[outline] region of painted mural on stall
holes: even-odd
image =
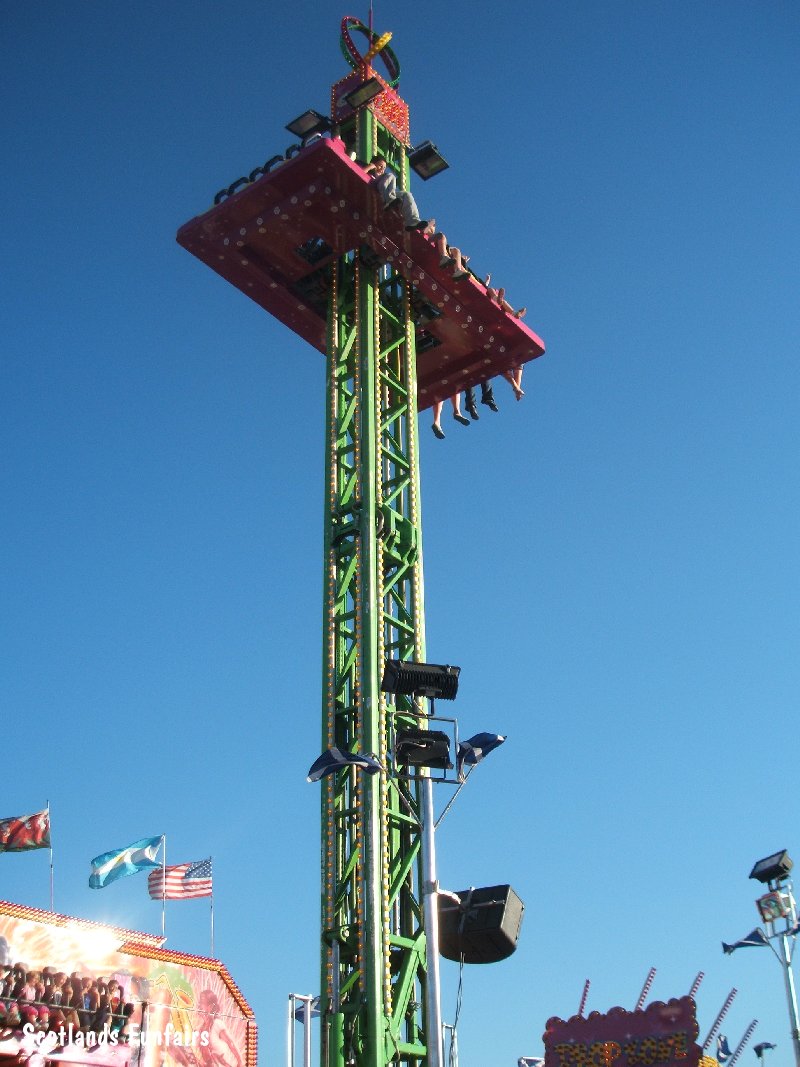
[[[217,961],[163,949],[162,937],[120,929],[0,902],[0,1059],[10,1056],[30,1067],[41,1067],[46,1062],[116,1067],[255,1067],[256,1035],[254,1016],[226,969]]]

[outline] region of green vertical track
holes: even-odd
[[[424,659],[424,630],[414,334],[406,281],[363,250],[339,258],[332,267],[328,317],[323,690],[323,746],[377,754],[388,771],[393,727],[411,707],[410,702],[388,708],[379,684],[385,658]],[[373,777],[351,768],[323,779],[322,823],[322,1067],[377,1067],[394,1062],[422,1067],[427,1063],[424,1013],[426,952],[419,872],[420,844],[419,800],[416,784],[384,773]],[[408,170],[403,149],[364,109],[359,113],[356,138],[360,159],[370,159],[377,147],[397,167],[405,187]]]

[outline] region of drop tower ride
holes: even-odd
[[[341,48],[352,71],[332,87],[330,120],[310,111],[291,125],[301,140],[217,193],[212,208],[180,227],[177,242],[323,353],[327,361],[323,624],[322,747],[375,755],[385,770],[370,776],[351,766],[322,779],[321,1067],[385,1067],[394,1062],[415,1067],[442,1067],[442,1046],[438,988],[437,900],[432,783],[427,768],[395,768],[392,746],[397,728],[425,725],[429,702],[417,696],[390,696],[380,690],[385,660],[426,660],[417,411],[543,354],[544,344],[525,324],[501,308],[472,274],[458,279],[440,265],[439,252],[422,232],[405,230],[399,211],[385,208],[363,164],[380,155],[397,177],[398,188],[408,190],[411,148],[408,106],[396,92],[401,68],[385,34],[380,36],[351,16],[341,25]],[[353,35],[367,42],[363,55]]]

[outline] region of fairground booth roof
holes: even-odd
[[[164,937],[93,922],[0,900],[0,977],[4,994],[0,999],[0,1061],[17,1062],[42,1054],[48,1061],[110,1067],[126,1067],[133,1060],[140,1067],[199,1067],[209,1063],[256,1067],[257,1032],[254,1014],[226,967],[218,960],[163,948]]]

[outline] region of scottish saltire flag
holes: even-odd
[[[737,949],[743,947],[759,947],[768,946],[769,942],[761,928],[756,928],[742,939],[730,945],[722,942],[722,946],[724,954],[730,954]]]
[[[485,732],[481,732],[466,740],[458,743],[458,762],[459,768],[465,764],[474,765],[481,761],[486,755],[501,745],[506,740],[506,736]]]
[[[148,875],[148,891],[151,899],[185,899],[212,896],[212,862],[210,858],[200,861],[155,869]]]
[[[716,1059],[720,1065],[725,1064],[732,1054],[726,1036],[720,1034],[717,1038],[717,1044]]]
[[[538,1057],[520,1057],[518,1060],[518,1067],[544,1067],[545,1060]]]
[[[774,1050],[777,1046],[771,1043],[766,1042],[758,1044],[754,1047],[754,1051],[759,1059],[762,1059],[765,1051],[770,1050]]]
[[[0,820],[0,852],[19,852],[50,847],[50,830],[49,811],[46,809],[33,814]]]
[[[124,848],[107,852],[96,857],[91,862],[91,869],[89,884],[90,888],[101,888],[123,877],[151,868],[161,866],[156,856],[164,838],[160,837],[142,839]]]
[[[331,748],[323,752],[320,756],[312,765],[308,773],[307,781],[314,782],[329,774],[348,766],[356,766],[371,774],[377,773],[383,769],[379,761],[371,755],[366,755],[344,751],[338,748]]]
[[[311,1018],[317,1018],[320,1014],[320,996],[314,996],[310,1003],[311,1013]],[[303,1002],[294,1010],[294,1018],[298,1021],[303,1021],[305,1014]]]

